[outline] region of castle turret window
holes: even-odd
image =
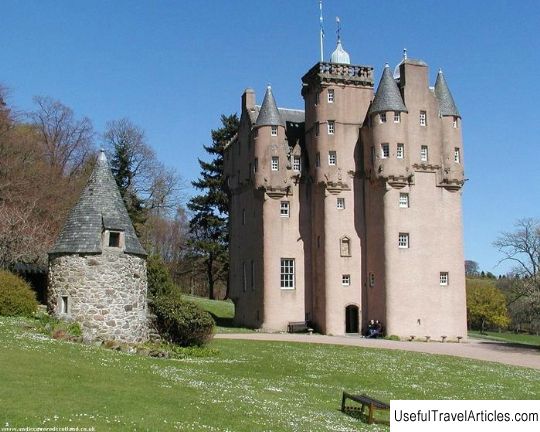
[[[426,111],[420,111],[419,122],[420,122],[420,126],[426,126],[427,124],[427,115]]]
[[[369,276],[369,285],[370,287],[374,287],[375,285],[375,277],[374,273],[370,273]]]
[[[400,112],[394,112],[394,123],[400,123],[400,118],[401,120],[400,113]]]
[[[455,116],[453,118],[453,128],[457,128],[458,124],[458,118],[459,117]]]
[[[281,289],[295,289],[295,260],[291,258],[281,258],[280,273],[280,283]]]
[[[390,154],[389,149],[389,145],[388,143],[384,143],[382,144],[381,145],[381,158],[384,159],[388,158]]]
[[[449,283],[449,276],[448,272],[440,272],[440,285],[443,286],[447,286]]]
[[[60,313],[65,314],[69,314],[69,300],[68,296],[61,296],[60,301]]]
[[[333,103],[334,101],[334,89],[328,89],[328,103]]]
[[[400,193],[399,200],[399,207],[402,208],[408,208],[409,206],[409,194],[407,193]]]
[[[380,113],[379,116],[380,123],[386,123],[386,113],[384,112],[382,113]]]
[[[409,234],[407,233],[399,233],[398,240],[398,247],[401,248],[409,248]]]
[[[301,169],[301,161],[300,156],[296,155],[294,156],[293,157],[293,170],[299,172]]]
[[[404,144],[402,143],[398,143],[397,145],[397,149],[396,156],[398,159],[403,159],[404,157]]]
[[[329,151],[328,157],[328,161],[329,165],[336,165],[337,161],[337,156],[336,151]]]
[[[460,163],[460,150],[459,148],[455,148],[454,151],[454,162],[456,163]]]
[[[320,152],[317,152],[316,155],[316,167],[320,167]]]
[[[279,169],[279,157],[275,156],[273,156],[271,160],[271,170],[274,171],[278,171]]]
[[[280,216],[283,217],[289,217],[290,213],[290,202],[288,201],[281,201],[280,206]]]
[[[328,133],[329,135],[333,135],[335,132],[335,121],[333,120],[329,120],[327,124],[328,129]]]
[[[351,282],[351,278],[350,274],[343,274],[342,277],[342,285],[345,286],[350,286]]]
[[[276,125],[272,125],[271,128],[271,136],[277,136],[278,132],[278,127]]]
[[[426,162],[428,161],[428,146],[422,144],[420,152],[420,157],[421,161]]]
[[[342,210],[345,209],[345,198],[341,197],[338,197],[336,206],[338,210]]]

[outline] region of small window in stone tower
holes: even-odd
[[[374,287],[375,285],[375,275],[374,273],[370,273],[369,276],[369,285],[370,287]]]
[[[448,272],[440,272],[440,285],[442,286],[446,286],[450,283],[449,282]]]
[[[317,105],[319,104],[319,100],[320,96],[319,97],[319,92],[316,92],[315,95],[315,104]]]
[[[120,246],[120,233],[111,231],[110,233],[109,231],[109,239],[108,246],[111,247],[119,248]]]
[[[328,160],[329,165],[336,165],[337,161],[337,156],[336,151],[329,151]]]
[[[427,124],[427,115],[426,111],[420,111],[419,122],[420,120],[420,126],[426,126]]]
[[[394,112],[394,123],[400,123],[400,112]]]
[[[388,158],[390,153],[389,150],[389,145],[388,143],[384,143],[382,144],[381,145],[381,158],[384,159]]]
[[[459,117],[455,116],[453,118],[453,128],[457,128],[458,124],[458,118]]]
[[[328,103],[333,103],[334,101],[334,89],[328,89]]]
[[[320,152],[317,152],[316,155],[316,167],[320,167]]]
[[[329,135],[333,135],[335,132],[335,121],[333,120],[328,120],[327,126],[328,128],[328,133]]]
[[[398,247],[401,248],[409,248],[409,234],[407,233],[399,233],[398,240]]]
[[[293,157],[293,170],[297,172],[300,172],[301,168],[301,161],[300,156],[296,155],[294,156]]]
[[[273,156],[271,160],[271,170],[274,171],[278,171],[279,169],[279,157],[275,156]]]
[[[384,112],[379,114],[380,123],[386,123],[386,113]]]
[[[277,136],[278,132],[278,127],[276,125],[272,125],[271,128],[271,136]]]
[[[283,217],[289,217],[290,213],[290,202],[288,201],[281,201],[280,206],[280,216]]]
[[[63,314],[67,314],[69,313],[69,309],[68,296],[62,296],[61,299],[61,308],[60,312]]]
[[[399,207],[402,208],[408,208],[409,206],[409,194],[407,193],[400,193],[399,200]]]
[[[424,145],[421,146],[420,157],[421,161],[425,162],[428,161],[428,146]]]
[[[340,239],[340,255],[343,257],[347,257],[351,256],[351,247],[350,240],[348,237],[344,237]]]
[[[345,198],[342,197],[338,197],[337,200],[337,204],[336,206],[338,210],[342,210],[345,209]]]
[[[403,159],[404,157],[404,144],[402,143],[398,143],[397,145],[397,149],[396,156],[398,159]]]
[[[342,286],[350,286],[351,282],[351,278],[350,274],[343,274],[342,277]]]
[[[454,151],[454,159],[455,163],[460,163],[460,150],[459,148],[455,148]]]

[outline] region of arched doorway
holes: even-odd
[[[346,333],[359,333],[359,310],[358,306],[354,305],[350,305],[345,308],[345,319]]]

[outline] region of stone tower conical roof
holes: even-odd
[[[441,69],[438,72],[434,89],[435,89],[435,94],[439,104],[439,111],[441,116],[453,116],[460,117],[459,112],[452,96],[449,89]]]
[[[393,77],[388,64],[386,64],[374,99],[368,114],[372,114],[389,111],[404,112],[408,112],[403,100],[399,89]]]
[[[102,253],[102,235],[104,228],[124,232],[125,245],[124,252],[130,254],[146,256],[146,253],[138,239],[103,150],[99,156],[94,169],[77,203],[71,210],[66,222],[57,239],[55,244],[49,254],[62,253]]]
[[[268,86],[256,121],[255,126],[285,126],[285,125],[277,107],[277,105],[273,95],[271,86]]]

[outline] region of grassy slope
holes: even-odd
[[[517,334],[510,332],[486,332],[486,334],[482,334],[478,331],[469,331],[469,335],[470,337],[486,339],[498,341],[502,341],[520,344],[531,345],[540,347],[540,336],[536,335],[522,334]]]
[[[389,430],[383,426],[369,426],[339,412],[341,390],[363,391],[382,399],[536,399],[540,393],[540,371],[448,357],[405,352],[319,345],[219,340],[211,344],[221,351],[217,357],[168,360],[140,357],[94,347],[55,341],[21,331],[21,320],[0,318],[0,425],[7,423],[14,426],[94,426],[99,431],[149,430],[154,431],[324,431]]]

